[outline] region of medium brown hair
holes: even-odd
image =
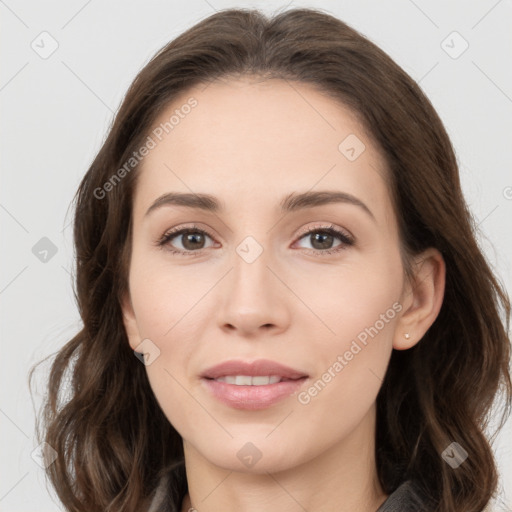
[[[46,472],[66,510],[80,512],[113,511],[140,512],[166,469],[183,460],[182,439],[162,412],[149,385],[145,368],[131,351],[123,325],[121,299],[126,292],[131,245],[132,200],[137,176],[137,166],[99,200],[95,194],[142,144],[159,114],[179,95],[191,87],[224,78],[252,75],[314,85],[317,90],[350,107],[360,118],[384,156],[390,175],[390,192],[398,221],[404,269],[409,278],[411,258],[429,247],[438,248],[446,263],[446,285],[443,305],[436,320],[418,344],[406,351],[394,351],[377,401],[376,462],[381,485],[388,495],[405,479],[413,479],[423,491],[430,511],[481,511],[497,490],[498,476],[487,427],[496,397],[503,393],[502,427],[511,407],[509,316],[510,302],[477,243],[477,227],[462,195],[456,158],[443,124],[419,86],[381,49],[341,21],[318,9],[294,9],[269,17],[254,9],[227,9],[204,19],[160,50],[135,78],[127,93],[105,141],[81,183],[75,198],[74,240],[76,252],[76,298],[84,328],[57,353],[50,372],[48,393],[42,416],[43,432],[39,436],[57,451],[58,457]],[[440,456],[452,441],[460,444],[470,455],[460,467],[454,470]],[[177,508],[186,489],[186,480],[175,481],[173,500]],[[63,400],[59,394],[69,373],[69,399]]]

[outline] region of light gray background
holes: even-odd
[[[2,64],[0,79],[2,166],[0,197],[0,221],[3,235],[0,271],[0,285],[2,362],[0,393],[0,511],[11,512],[61,510],[46,490],[43,471],[30,456],[36,445],[34,437],[34,411],[27,385],[27,372],[33,364],[62,346],[78,330],[79,320],[73,297],[70,272],[73,264],[71,212],[66,212],[77,186],[101,144],[113,116],[136,73],[161,46],[212,12],[229,7],[259,7],[267,12],[286,7],[287,3],[196,0],[190,2],[97,0],[45,1],[0,0]],[[464,192],[482,231],[481,245],[511,294],[512,232],[510,225],[512,210],[511,137],[512,114],[512,6],[510,0],[452,1],[399,0],[379,1],[296,1],[289,3],[288,8],[304,6],[324,8],[362,32],[394,58],[424,89],[445,123],[458,155]],[[503,491],[495,510],[512,510],[512,421],[494,444],[502,475]],[[44,263],[31,250],[42,237],[50,238],[58,252]],[[49,51],[51,40],[40,33],[47,31],[58,43],[57,51],[44,60],[30,45]],[[38,374],[35,406],[39,406],[45,365]],[[454,58],[464,47],[464,39],[470,46],[459,57]]]

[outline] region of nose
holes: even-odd
[[[218,320],[220,327],[227,331],[235,331],[244,336],[253,337],[260,333],[267,337],[270,332],[274,335],[288,328],[290,317],[289,305],[293,295],[284,283],[286,280],[279,270],[270,266],[277,267],[267,256],[268,252],[264,251],[253,261],[237,254],[233,257],[233,266],[226,278],[219,297]]]

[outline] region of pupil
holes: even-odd
[[[188,234],[185,236],[184,243],[183,242],[184,247],[189,249],[192,248],[192,249],[197,248],[197,245],[201,245],[201,240],[203,236],[199,233],[194,233],[196,234]],[[190,243],[192,244],[188,247],[186,245]]]
[[[314,235],[313,234],[314,239],[313,243],[313,247],[314,247],[318,249],[322,249],[329,248],[329,243],[325,247],[325,242],[331,242],[332,244],[332,240],[333,236],[329,234],[324,234],[318,233]],[[320,246],[316,247],[316,243],[320,240]],[[324,239],[322,244],[322,238]]]

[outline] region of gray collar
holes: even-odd
[[[420,494],[418,490],[411,480],[407,480],[400,485],[386,500],[378,509],[376,512],[426,512],[425,503],[420,497]]]

